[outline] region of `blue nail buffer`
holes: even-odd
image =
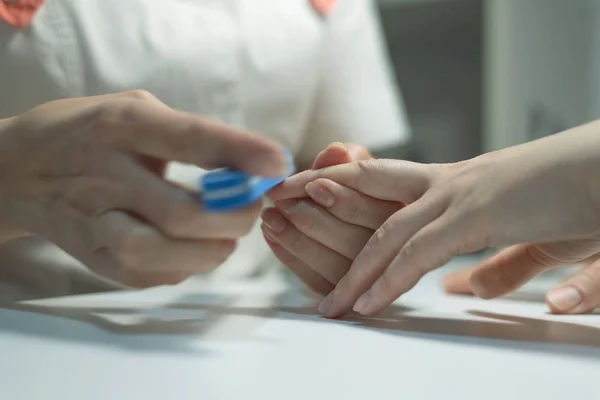
[[[271,189],[283,181],[295,172],[295,168],[291,152],[286,150],[286,155],[289,167],[287,173],[283,176],[276,178],[267,178],[256,176],[252,176],[240,171],[228,169],[219,169],[211,171],[204,175],[200,180],[200,193],[197,195],[205,210],[216,213],[232,211],[250,206],[262,197]]]

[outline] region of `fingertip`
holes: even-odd
[[[469,285],[469,279],[471,272],[470,270],[466,271],[462,271],[454,272],[443,277],[442,280],[442,287],[445,293],[449,294],[468,295],[472,295],[473,292]]]
[[[264,177],[275,178],[280,177],[287,174],[289,170],[289,161],[284,150],[281,146],[276,146],[271,149],[265,150],[262,155],[258,154],[250,160],[244,170],[250,174]]]
[[[304,171],[294,175],[284,181],[269,191],[267,196],[270,200],[275,201],[284,200],[294,198],[306,197],[305,187],[307,183],[312,181],[317,177],[315,171],[308,170],[310,171]]]
[[[300,197],[291,195],[295,193],[286,183],[286,181],[284,181],[267,192],[265,195],[268,199],[274,202],[284,200],[295,197]]]
[[[319,310],[325,318],[332,319],[337,319],[343,317],[349,310],[342,306],[340,303],[339,286],[340,285],[339,281],[337,287],[327,295],[320,305]]]
[[[565,314],[565,313],[556,307],[551,301],[548,297],[548,295],[546,295],[545,299],[545,303],[548,308],[548,309],[552,314],[556,314],[560,315],[561,314]]]
[[[332,166],[348,163],[352,161],[352,157],[348,150],[344,144],[339,142],[334,142],[329,145],[326,149],[320,152],[317,156],[313,165],[313,169],[321,169]]]
[[[364,293],[358,298],[353,307],[353,310],[358,313],[365,316],[371,316],[376,314],[399,297],[403,293],[392,293],[397,291],[393,286],[389,284],[390,280],[383,275],[371,286],[371,288]]]
[[[353,307],[353,311],[354,311],[362,315],[370,315],[373,311],[374,303],[373,305],[374,298],[373,300],[373,295],[371,289],[359,297]]]
[[[198,160],[194,163],[202,167],[207,166],[211,168],[229,167],[241,170],[251,175],[267,177],[278,177],[286,173],[287,157],[286,151],[282,145],[271,139],[257,132],[243,129],[210,119],[191,116],[193,120],[192,127],[196,128],[200,134],[196,136],[195,145],[201,146],[201,151],[195,151]],[[190,147],[187,143],[179,143],[185,152],[193,151],[195,146]]]
[[[580,290],[574,286],[570,285],[556,287],[546,294],[545,301],[552,313],[558,314],[579,313],[588,312],[584,309],[578,310],[584,301],[584,297]]]

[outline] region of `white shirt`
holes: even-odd
[[[208,115],[230,124],[251,129],[266,135],[293,149],[299,162],[310,165],[314,156],[332,141],[355,142],[374,149],[397,145],[409,138],[399,95],[388,62],[374,3],[370,0],[339,0],[330,15],[320,15],[307,0],[47,0],[28,28],[21,30],[0,23],[0,117],[15,115],[41,103],[62,98],[94,95],[144,88],[173,108]],[[244,276],[253,272],[269,249],[256,229],[249,237],[243,239],[235,255],[212,276]],[[195,182],[200,171],[192,167],[171,165],[169,178],[188,183]]]

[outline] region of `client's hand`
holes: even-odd
[[[415,285],[424,274],[447,263],[455,256],[493,246],[513,245],[488,261],[469,277],[469,287],[476,295],[487,298],[497,297],[515,289],[544,269],[580,262],[600,252],[600,186],[596,174],[600,166],[600,122],[595,122],[533,142],[491,153],[469,160],[453,164],[419,164],[396,160],[375,160],[359,161],[301,173],[290,178],[270,193],[272,200],[302,196],[313,182],[326,178],[380,200],[408,203],[379,227],[356,257],[349,270],[323,302],[320,309],[327,317],[339,317],[352,309],[368,316],[381,310]],[[600,299],[600,268],[591,268],[575,283],[565,285],[548,297],[553,310],[564,312],[580,312],[598,304]]]
[[[327,179],[319,179],[306,186],[305,197],[300,198],[278,199],[273,208],[266,209],[262,215],[263,219],[262,230],[267,242],[278,259],[314,291],[323,295],[328,294],[348,271],[355,257],[366,244],[377,228],[393,214],[401,208],[401,203],[378,200]],[[360,160],[372,158],[364,147],[352,144],[344,145],[335,143],[331,145],[317,156],[313,165],[313,170]]]
[[[515,257],[515,248],[509,248],[486,260],[474,267],[457,271],[445,277],[443,284],[446,292],[455,294],[476,295],[485,298],[497,297],[510,292],[526,282],[542,270],[564,264],[575,263],[579,261],[579,244],[574,245],[568,244],[560,244],[540,245],[538,250],[533,249],[519,257]],[[582,262],[583,268],[571,277],[548,292],[546,296],[546,302],[552,313],[569,314],[577,314],[589,312],[600,306],[600,252]]]

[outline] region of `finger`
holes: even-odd
[[[513,246],[506,249],[479,265],[470,277],[469,285],[474,294],[483,298],[494,298],[512,292],[530,280],[542,271],[550,268],[577,263],[590,257],[598,252],[598,239],[593,237],[583,239],[538,245],[524,244]]]
[[[118,269],[104,272],[113,274],[107,277],[124,283],[130,286],[141,287],[152,286],[156,284],[170,284],[176,281],[180,281],[196,273],[205,272],[223,263],[235,249],[235,242],[231,240],[175,240],[167,237],[152,227],[133,217],[123,212],[117,211],[110,211],[99,217],[95,224],[94,229],[98,248],[107,248],[118,263]]]
[[[352,161],[364,160],[368,160],[373,158],[373,157],[368,150],[368,149],[361,145],[350,143],[345,145],[350,155],[351,155]]]
[[[430,186],[434,177],[436,166],[420,164],[397,160],[381,160],[373,159],[364,161],[358,161],[317,170],[311,170],[302,172],[289,178],[269,193],[269,197],[273,200],[282,200],[301,197],[305,197],[305,188],[307,184],[320,178],[326,178],[367,195],[378,199],[410,203],[414,202],[424,194]]]
[[[474,294],[482,298],[495,298],[514,291],[544,270],[560,266],[576,263],[589,257],[598,251],[597,238],[569,241],[537,245],[529,244],[515,245],[504,250],[479,265],[470,277],[469,284]]]
[[[390,264],[396,255],[410,239],[414,235],[424,227],[437,218],[443,213],[447,206],[446,202],[442,201],[431,195],[425,195],[420,201],[410,204],[390,217],[374,234],[354,261],[349,272],[340,280],[335,289],[323,302],[319,309],[326,317],[335,318],[344,314],[352,308],[360,296],[367,291]],[[435,246],[426,250],[426,252],[433,253],[439,251]],[[409,246],[405,253],[414,247]]]
[[[121,100],[127,101],[138,100],[143,100],[158,106],[167,107],[164,103],[160,102],[156,97],[146,91],[140,90],[133,90],[116,93],[113,93],[100,95],[75,98],[68,98],[50,102],[41,105],[29,111],[34,113],[41,112],[50,113],[55,120],[59,120],[72,117],[74,111],[79,111],[87,109],[93,114],[98,113],[99,105],[103,106]]]
[[[557,266],[562,265],[561,262],[549,256],[543,247],[529,244],[513,245],[505,249],[476,266],[469,279],[469,286],[474,294],[479,297],[486,299],[495,298],[509,293],[517,289],[537,275],[543,270]]]
[[[293,273],[307,286],[314,292],[324,296],[333,290],[334,286],[333,284],[329,282],[318,273],[296,257],[275,242],[268,230],[262,230],[267,243],[279,261]]]
[[[329,212],[341,220],[351,224],[360,226],[374,230],[378,228],[392,215],[400,209],[404,205],[402,203],[379,200],[369,196],[361,194],[355,190],[348,188],[328,179],[319,179],[306,185],[306,191],[312,200],[323,207]]]
[[[558,314],[578,314],[590,312],[600,306],[600,261],[596,260],[572,277],[566,282],[551,290],[546,297],[546,302],[551,311]]]
[[[474,268],[466,268],[455,271],[447,275],[443,279],[443,288],[446,293],[453,294],[468,295],[472,295],[473,293],[469,285],[469,280]]]
[[[456,253],[456,239],[457,233],[448,218],[441,217],[423,228],[401,247],[396,256],[382,274],[365,293],[360,296],[353,307],[354,311],[364,315],[373,315],[391,304],[399,297],[411,289],[421,279],[424,274],[449,262]]]
[[[300,232],[319,243],[351,260],[355,258],[359,252],[373,234],[373,230],[350,224],[340,220],[310,200],[298,199],[292,199],[275,203],[276,207],[289,222]]]
[[[204,210],[194,194],[182,187],[169,182],[147,170],[131,159],[123,157],[123,159],[114,162],[111,167],[115,179],[121,182],[123,200],[115,201],[121,207],[133,211],[157,227],[166,235],[173,238],[192,239],[234,239],[247,235],[252,228],[263,206],[258,202],[246,208],[223,214],[208,213]],[[111,208],[115,208],[114,203]]]
[[[110,141],[129,151],[169,161],[177,161],[209,169],[220,167],[233,167],[254,175],[273,177],[281,176],[287,169],[285,157],[281,146],[267,138],[202,117],[173,110],[160,103],[153,101],[123,99],[104,104],[93,111],[97,117],[98,124],[96,128],[106,135],[110,135]]]
[[[336,284],[348,270],[351,263],[349,259],[319,243],[305,235],[287,221],[280,213],[277,209],[269,208],[263,212],[262,217],[264,222],[262,226],[263,232],[271,240],[296,257],[322,276],[332,284]]]
[[[115,283],[113,290],[118,288],[123,289],[128,287],[139,288],[147,288],[165,285],[174,285],[180,283],[189,277],[189,273],[182,273],[179,271],[162,271],[158,272],[154,271],[132,271],[125,274],[121,273],[121,266],[118,261],[107,248],[103,248],[96,251],[80,260],[91,270],[98,275],[112,280],[113,282],[126,282],[128,286],[115,286],[119,283]]]
[[[312,169],[320,169],[336,165],[348,163],[354,160],[353,159],[347,148],[341,143],[336,142],[331,144],[324,150],[317,155],[313,164]]]

